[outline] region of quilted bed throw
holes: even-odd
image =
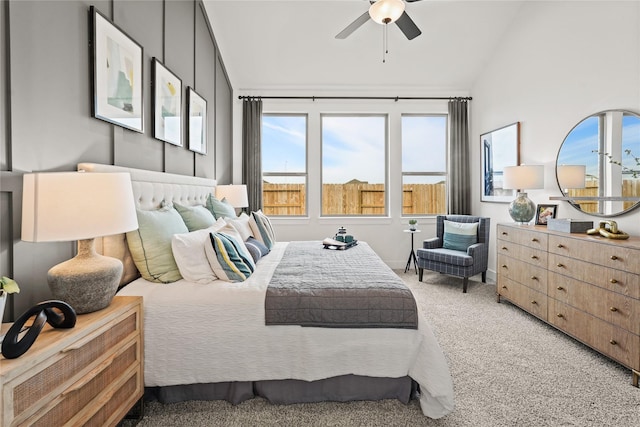
[[[367,244],[362,242],[348,250],[336,250],[324,249],[322,242],[290,242],[280,263],[276,268],[266,292],[265,307],[265,321],[267,325],[297,325],[313,327],[352,328],[394,328],[417,329],[418,319],[416,303],[412,293],[399,277],[389,268]]]

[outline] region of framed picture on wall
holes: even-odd
[[[517,166],[519,162],[520,130],[520,122],[517,122],[480,135],[481,148],[482,176],[482,193],[481,201],[488,202],[499,202],[510,203],[516,196],[516,191],[511,189],[503,189],[503,174],[505,166]]]
[[[159,61],[155,56],[152,60],[152,102],[153,136],[158,139],[182,147],[182,81]]]
[[[188,86],[187,93],[187,116],[188,122],[187,126],[188,142],[188,146],[189,150],[202,154],[207,154],[207,101],[202,97],[192,88]]]
[[[547,225],[547,220],[550,218],[556,218],[558,204],[540,204],[537,205],[535,221],[535,225]]]
[[[90,10],[91,23],[90,30],[93,93],[92,116],[128,129],[142,133],[144,129],[143,110],[143,47],[136,42],[98,11],[95,7],[91,5]]]

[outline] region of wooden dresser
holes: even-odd
[[[544,226],[497,224],[497,300],[504,298],[562,331],[632,370],[632,382],[637,388],[640,374],[640,238],[632,237],[627,240],[614,240],[601,237],[548,231]]]
[[[39,426],[87,425],[117,425],[144,393],[143,374],[142,297],[115,297],[110,306],[94,313],[79,315],[75,327],[71,329],[53,329],[47,324],[31,348],[22,356],[11,360],[0,357],[0,394],[2,401],[0,408],[0,426],[30,425]]]

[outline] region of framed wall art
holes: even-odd
[[[540,204],[537,205],[535,221],[535,225],[547,225],[548,218],[556,218],[558,204]]]
[[[520,128],[520,121],[486,133],[480,136],[481,147],[482,175],[482,196],[481,201],[490,202],[502,202],[507,203],[512,201],[516,196],[515,190],[507,189],[503,189],[503,177],[504,167],[509,166],[517,166],[519,162]]]
[[[136,42],[98,11],[95,7],[90,6],[90,35],[92,54],[92,75],[93,91],[92,116],[128,129],[142,133],[144,129],[143,110],[143,47]]]
[[[155,56],[152,60],[152,80],[153,136],[158,139],[182,147],[182,81],[159,61]]]
[[[189,144],[188,146],[189,150],[202,154],[207,154],[207,101],[203,98],[192,88],[188,86],[187,93],[187,116],[188,122],[187,126],[188,140]]]

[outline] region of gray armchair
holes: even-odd
[[[425,240],[422,248],[417,250],[417,264],[419,271],[419,281],[422,281],[424,269],[430,270],[463,278],[463,293],[467,293],[468,278],[477,274],[482,273],[482,282],[486,284],[486,275],[488,260],[488,246],[489,240],[490,218],[464,215],[438,215],[436,227],[437,237]],[[477,234],[477,242],[470,245],[465,251],[447,248],[443,247],[444,239],[444,220],[462,223],[478,223]]]

